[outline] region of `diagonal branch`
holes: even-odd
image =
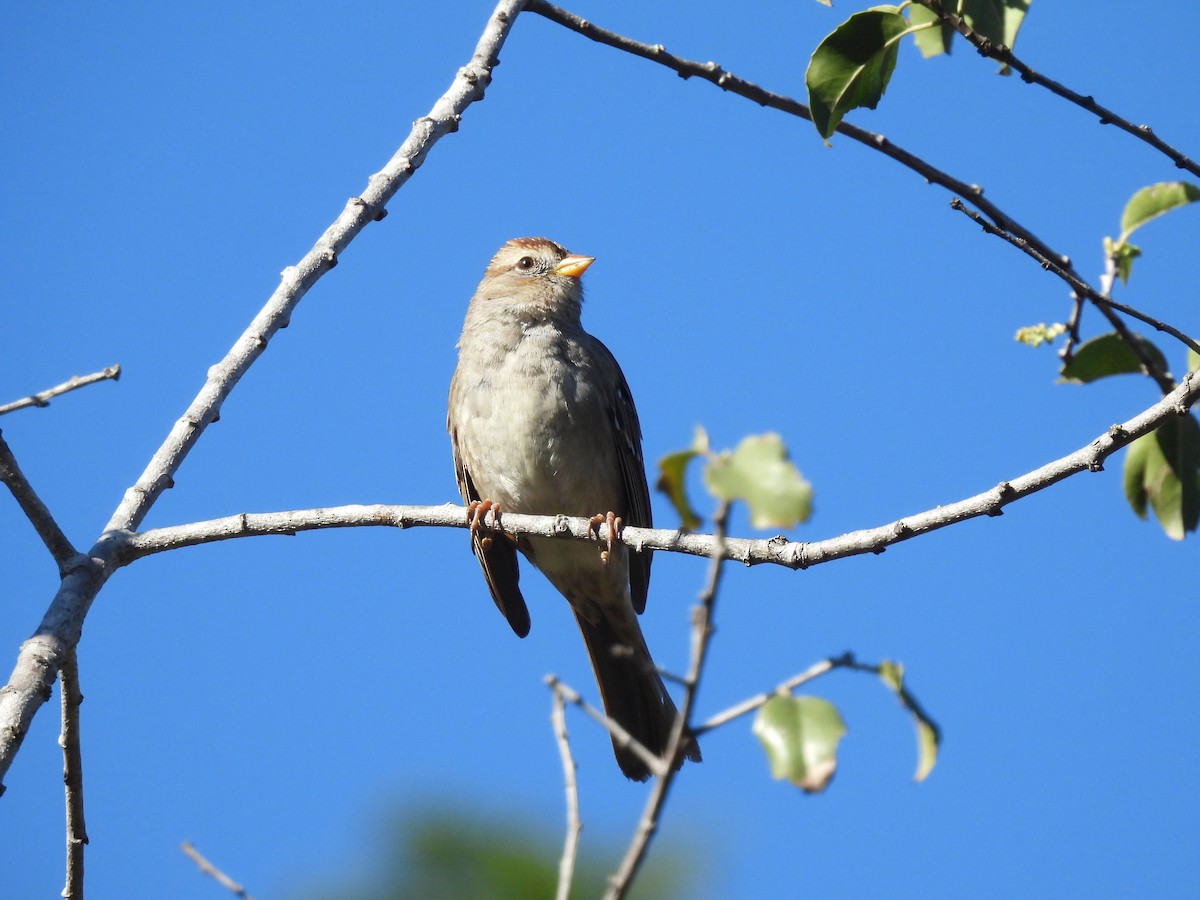
[[[988,234],[1002,238],[1038,262],[1042,268],[1054,274],[1070,286],[1077,296],[1085,297],[1097,306],[1137,356],[1147,374],[1155,380],[1164,394],[1168,393],[1177,386],[1168,373],[1162,372],[1141,343],[1135,340],[1123,322],[1114,313],[1120,312],[1154,327],[1158,331],[1169,334],[1194,351],[1200,354],[1200,345],[1192,338],[1170,325],[1116,301],[1096,290],[1072,272],[1063,268],[1041,254],[1026,241],[989,222],[978,213],[965,207],[961,201],[956,198],[950,202],[952,208],[963,213],[977,223]]]
[[[48,509],[38,496],[23,473],[6,441],[0,435],[0,479],[9,489],[58,565],[60,577],[65,574],[70,563],[78,555],[76,550],[59,526]]]
[[[1177,167],[1200,177],[1200,165],[1161,139],[1146,124],[1137,126],[1095,101],[1093,97],[1080,94],[1053,80],[1038,73],[1015,56],[1008,47],[993,42],[976,32],[961,18],[945,9],[938,0],[915,0],[952,27],[982,55],[1006,65],[1017,71],[1024,82],[1037,84],[1068,101],[1097,116],[1101,125],[1112,125],[1155,148],[1169,158]]]
[[[657,830],[659,818],[676,775],[680,771],[677,764],[682,758],[687,742],[691,740],[690,720],[714,630],[713,621],[717,595],[726,556],[724,540],[730,509],[729,501],[722,501],[714,518],[714,534],[708,576],[697,605],[693,608],[689,667],[684,679],[684,691],[664,755],[665,769],[658,773],[644,807],[643,813],[629,846],[615,873],[610,877],[604,900],[619,900],[626,895],[648,851],[650,842]]]
[[[543,0],[531,0],[525,8],[590,39],[670,68],[684,78],[698,77],[730,92],[760,104],[812,121],[809,108],[793,98],[773,93],[726,71],[715,62],[701,63],[681,58],[667,52],[663,44],[649,45],[599,27],[585,19]],[[1002,228],[1025,241],[1042,256],[1055,261],[1060,269],[1078,278],[1067,256],[1056,251],[986,198],[982,187],[964,182],[937,168],[920,157],[899,147],[883,136],[843,121],[835,129],[840,133],[893,159],[933,183],[965,198]],[[1138,355],[1148,374],[1167,392],[1170,380],[1147,355]],[[1100,307],[1103,313],[1119,332],[1124,326],[1110,310]],[[1077,303],[1072,319],[1071,338],[1077,337],[1078,326],[1077,315],[1080,309]]]
[[[47,407],[52,398],[103,380],[118,380],[121,373],[120,365],[113,365],[98,372],[83,376],[72,376],[68,381],[49,389],[6,404],[0,405],[0,415],[31,406],[42,408]]]
[[[23,644],[9,682],[0,691],[0,780],[7,772],[35,714],[47,698],[65,654],[77,643],[90,605],[112,571],[122,532],[138,526],[162,492],[172,485],[174,475],[207,426],[217,420],[224,399],[265,349],[271,337],[287,325],[293,309],[311,286],[336,263],[337,255],[369,222],[383,218],[386,204],[425,159],[435,142],[456,130],[465,108],[482,97],[499,52],[525,0],[501,0],[492,12],[472,56],[427,115],[416,120],[408,138],[382,170],[371,176],[363,195],[351,199],[337,219],[321,235],[311,250],[296,264],[283,271],[280,285],[224,358],[209,370],[207,381],[137,480],[127,491],[95,545],[65,577],[34,636]]]
[[[715,62],[701,63],[670,54],[662,44],[646,44],[602,28],[583,18],[543,0],[531,0],[525,8],[595,41],[667,67],[685,79],[696,77],[709,82],[726,91],[767,107],[811,121],[809,107],[790,97],[774,93],[725,70]],[[1070,261],[1066,256],[1058,253],[984,197],[983,187],[961,181],[890,141],[884,136],[843,121],[837,127],[837,132],[889,157],[920,175],[928,181],[966,198],[995,221],[1028,241],[1042,253],[1070,270]]]

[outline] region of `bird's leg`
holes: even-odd
[[[481,527],[485,527],[485,519],[488,512],[492,512],[494,525],[498,527],[500,523],[501,509],[500,504],[490,500],[477,500],[469,502],[468,509],[469,534],[473,539],[478,537],[480,545],[483,550],[489,549],[492,539],[488,536],[479,536],[478,532]]]
[[[606,524],[608,529],[607,535],[607,549],[602,550],[600,555],[602,563],[607,563],[614,544],[615,537],[622,529],[622,519],[610,511],[605,514],[598,514],[590,518],[591,527],[598,531],[601,524]]]

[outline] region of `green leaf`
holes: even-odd
[[[808,519],[811,511],[812,489],[789,459],[786,449],[777,433],[745,437],[734,451],[725,451],[711,459],[704,472],[705,482],[712,495],[727,501],[744,500],[749,508],[752,525],[757,528],[789,528]]]
[[[1187,356],[1187,371],[1193,371],[1200,370],[1200,354],[1188,347]]]
[[[680,518],[682,530],[692,531],[700,526],[702,519],[692,506],[686,492],[686,472],[691,459],[710,453],[707,435],[704,429],[696,426],[692,446],[688,449],[671,453],[664,456],[658,462],[660,475],[656,483],[656,489],[667,495]]]
[[[895,6],[880,6],[853,15],[822,41],[811,56],[805,79],[814,124],[823,138],[829,139],[845,114],[853,109],[863,107],[874,109],[885,91],[896,62],[898,41],[908,30],[908,24]]]
[[[1200,199],[1200,187],[1184,182],[1162,182],[1138,190],[1127,203],[1121,218],[1121,234],[1117,245],[1124,243],[1131,233],[1148,222],[1174,209],[1187,205]]]
[[[824,791],[837,767],[836,755],[839,742],[846,732],[846,727],[836,707],[822,699],[810,696],[776,696],[767,701],[760,709],[753,725],[753,732],[758,738],[767,756],[773,778],[786,779],[808,793]]]
[[[1111,332],[1083,342],[1076,350],[1071,361],[1060,369],[1059,383],[1089,383],[1103,377],[1119,374],[1131,374],[1142,373],[1141,364],[1130,345],[1116,332]],[[1162,371],[1167,371],[1168,367],[1162,352],[1152,343],[1136,333],[1134,337],[1147,355],[1157,363]]]
[[[1054,323],[1048,326],[1044,322],[1037,325],[1020,327],[1015,334],[1015,340],[1031,347],[1037,347],[1044,343],[1049,344],[1066,331],[1066,326],[1062,323]]]
[[[1166,422],[1153,432],[1139,438],[1129,446],[1124,463],[1123,484],[1127,500],[1136,515],[1145,519],[1148,506],[1154,510],[1156,518],[1168,537],[1180,541],[1200,524],[1200,424],[1193,415],[1185,415]]]
[[[914,42],[922,57],[927,59],[943,53],[950,54],[952,37],[957,32],[948,24],[935,25],[939,20],[932,11],[925,7],[915,4],[908,7],[909,18]]]

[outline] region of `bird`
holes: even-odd
[[[595,258],[569,253],[563,246],[543,237],[509,239],[492,257],[468,305],[449,391],[447,420],[458,487],[469,512],[471,546],[495,604],[519,638],[528,635],[531,617],[519,586],[519,552],[568,600],[580,630],[607,715],[652,753],[663,756],[678,713],[650,654],[637,618],[645,609],[651,566],[651,552],[631,549],[610,539],[622,524],[652,528],[651,508],[641,446],[641,428],[629,386],[613,354],[581,325],[582,277]],[[483,527],[487,512],[582,516],[609,523],[609,545],[602,551],[594,543],[541,537],[517,537]],[[634,751],[613,735],[614,755],[623,774],[631,780],[646,781],[652,771]],[[701,758],[697,742],[685,731],[683,756],[698,763]]]

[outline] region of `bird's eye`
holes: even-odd
[[[529,256],[524,256],[518,261],[517,266],[519,270],[528,270],[534,267],[534,259]]]

